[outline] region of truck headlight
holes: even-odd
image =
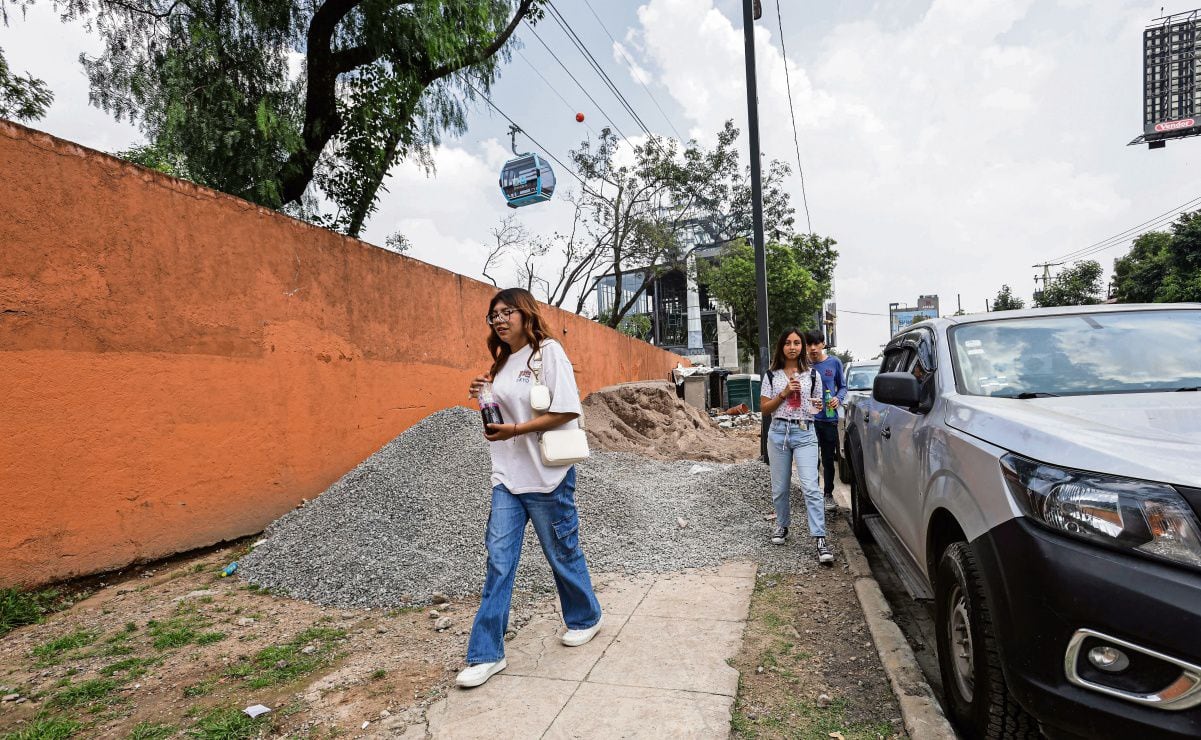
[[[1050,528],[1088,541],[1137,551],[1154,557],[1201,568],[1201,524],[1187,503],[1175,489],[1163,484],[1059,468],[1007,453],[1001,460],[1004,477],[1011,492],[1027,515]]]

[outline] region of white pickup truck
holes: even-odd
[[[908,328],[889,341],[871,396],[861,396],[846,406],[845,452],[852,466],[852,526],[858,536],[877,540],[914,597],[934,600],[938,652],[948,714],[966,737],[1200,738],[1201,723],[1201,303],[1040,309],[929,320]]]

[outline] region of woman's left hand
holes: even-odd
[[[513,438],[518,436],[517,428],[517,424],[497,424],[491,423],[486,425],[485,437],[489,442],[501,441]]]

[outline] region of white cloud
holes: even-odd
[[[886,313],[889,301],[913,302],[919,294],[939,293],[946,313],[953,311],[957,292],[973,312],[1005,282],[1028,295],[1032,264],[1092,242],[1166,208],[1127,184],[1132,154],[1121,149],[1123,133],[1109,133],[1123,108],[1135,109],[1121,131],[1138,132],[1138,9],[1074,9],[1070,27],[1042,28],[1029,17],[1038,10],[1032,0],[934,0],[924,14],[886,28],[869,19],[845,23],[824,34],[822,44],[788,60],[814,229],[839,239],[838,300],[841,309]],[[709,0],[650,0],[638,10],[637,39],[701,140],[710,140],[725,118],[746,121],[742,19],[730,19]],[[796,165],[782,56],[766,20],[755,30],[762,146],[766,156]],[[843,314],[841,344],[869,357],[885,338],[885,319]],[[1128,85],[1132,106],[1114,105],[1114,84]],[[1187,170],[1178,164],[1160,171],[1181,188]],[[1133,45],[1133,58],[1114,62],[1115,50]],[[1081,112],[1077,94],[1090,93],[1092,109]],[[793,182],[794,204],[801,208],[799,183]]]

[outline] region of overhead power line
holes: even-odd
[[[785,43],[780,2],[776,0],[778,25],[780,37],[780,42],[786,80],[786,86],[797,160],[798,170],[802,194],[802,199],[808,230],[812,235],[813,231],[808,204],[799,143],[798,130],[791,90],[790,76]]]
[[[563,103],[570,110],[574,113],[578,112],[579,108],[571,105],[561,93],[549,81],[533,63],[529,61],[519,49],[516,49],[517,53],[526,63]],[[594,136],[596,133],[585,119],[584,124]]]
[[[623,107],[652,142],[666,155],[656,137],[627,99],[605,71],[583,41],[557,9],[552,2],[548,2],[546,6],[552,19],[557,23],[577,49]]]
[[[1184,212],[1194,207],[1201,206],[1201,195],[1174,208],[1107,238],[1054,259],[1052,262],[1063,262],[1080,259],[1105,250],[1171,222]]]
[[[539,142],[523,127],[496,105],[491,99],[468,80],[463,74],[459,73],[463,82],[478,95],[491,107],[511,124],[515,126],[541,150],[556,163],[579,181],[583,189],[595,193],[581,176],[555,156],[550,150]]]
[[[655,106],[681,142],[685,140],[676,127],[673,122],[660,105],[657,99],[637,72],[638,66],[625,52],[623,46],[615,39],[591,5],[590,0],[584,0],[587,7],[602,29],[613,43],[617,50],[630,65],[631,74],[640,84],[650,97]]]
[[[617,132],[628,145],[633,148],[628,138],[614,122],[612,117],[599,105],[588,91],[542,38],[533,25],[526,22],[527,26],[547,52],[558,64],[584,94],[613,130]]]

